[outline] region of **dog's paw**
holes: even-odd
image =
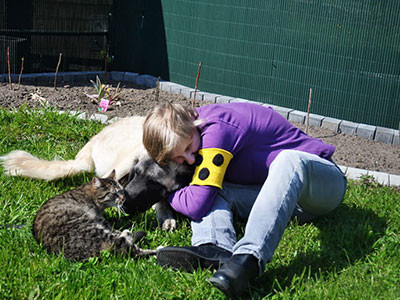
[[[120,235],[120,237],[122,237],[126,239],[126,241],[130,242],[128,243],[133,243],[133,236],[131,232],[129,230],[125,229],[125,231],[124,229]]]
[[[176,230],[177,226],[177,221],[175,219],[171,218],[168,218],[164,220],[162,224],[162,229],[166,231],[172,231]]]

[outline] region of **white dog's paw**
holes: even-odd
[[[125,231],[124,229],[120,235],[120,237],[124,237],[129,243],[133,243],[133,236],[131,232],[129,230],[125,229]]]
[[[173,218],[168,218],[164,220],[162,224],[162,229],[166,231],[172,231],[176,230],[177,226],[177,221]]]

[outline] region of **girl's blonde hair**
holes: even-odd
[[[183,139],[191,138],[196,127],[201,121],[197,120],[198,114],[194,109],[189,106],[167,102],[154,108],[146,117],[143,126],[143,143],[150,156],[159,164],[164,164],[168,162],[171,153],[180,142]]]

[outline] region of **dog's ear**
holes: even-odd
[[[136,175],[138,170],[137,169],[136,164],[131,168],[128,178],[128,182],[129,182],[134,179]]]

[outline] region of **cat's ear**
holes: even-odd
[[[99,178],[95,176],[96,177],[93,177],[91,184],[93,188],[99,188],[101,186],[101,182],[100,178]]]
[[[115,180],[116,176],[116,172],[114,168],[109,175],[108,178],[110,178],[114,180]]]

